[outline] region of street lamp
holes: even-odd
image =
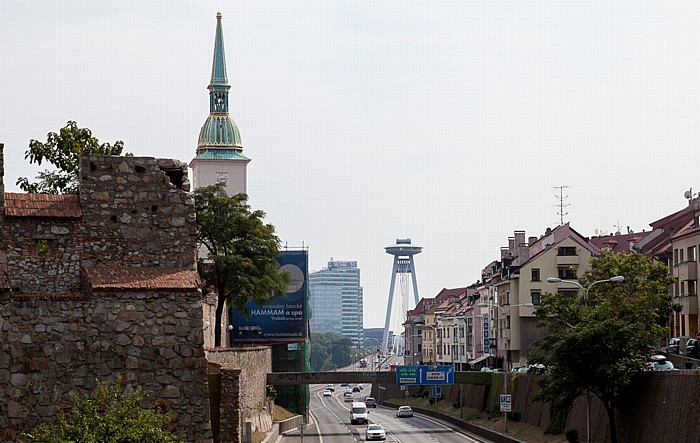
[[[570,283],[575,285],[579,287],[584,293],[584,301],[587,306],[589,298],[588,294],[591,288],[595,285],[600,283],[609,282],[613,282],[617,283],[622,282],[625,280],[624,276],[618,275],[610,278],[596,281],[591,284],[585,289],[581,284],[574,280],[563,279],[556,277],[548,277],[547,280],[548,283],[557,283],[561,282]]]
[[[584,291],[584,302],[587,307],[589,299],[588,295],[590,290],[594,285],[601,283],[608,282],[620,283],[625,280],[624,276],[619,275],[606,279],[595,281],[585,288],[578,282],[574,280],[563,279],[556,277],[547,277],[547,283],[557,283],[562,282],[574,284]],[[590,394],[590,388],[587,388],[587,414],[586,418],[587,432],[587,442],[590,443]]]

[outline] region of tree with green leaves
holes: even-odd
[[[77,194],[79,190],[78,174],[80,155],[121,155],[123,148],[123,141],[117,141],[112,145],[108,143],[100,143],[97,138],[93,137],[90,129],[78,127],[75,121],[68,121],[66,126],[60,129],[59,133],[48,132],[46,144],[32,138],[24,157],[32,163],[40,165],[44,162],[52,164],[57,170],[45,170],[38,173],[38,181],[32,183],[25,177],[20,177],[16,184],[24,191],[30,193],[61,194]]]
[[[165,429],[169,422],[169,416],[156,406],[146,408],[141,406],[146,398],[146,395],[139,386],[130,394],[124,392],[121,378],[118,378],[116,384],[112,386],[103,381],[99,381],[94,397],[71,393],[72,409],[69,414],[61,414],[54,425],[41,425],[33,431],[22,435],[28,443],[64,443],[68,442],[83,443],[99,442],[104,443],[180,443],[184,440]]]
[[[551,403],[553,422],[549,432],[561,432],[566,416],[577,398],[583,395],[593,395],[601,400],[608,415],[611,443],[617,443],[615,413],[632,381],[643,370],[648,357],[653,354],[657,341],[666,335],[668,318],[674,307],[668,288],[674,282],[666,265],[654,262],[649,258],[640,254],[616,254],[607,248],[591,261],[591,268],[579,280],[584,288],[590,288],[587,304],[583,294],[578,297],[566,297],[556,294],[545,294],[536,312],[539,326],[548,328],[548,334],[536,343],[536,349],[529,357],[530,363],[538,363],[550,368],[551,373],[542,378],[538,398]],[[619,275],[624,277],[624,282],[592,284]]]
[[[221,346],[221,322],[224,306],[235,308],[244,314],[248,314],[247,305],[251,301],[263,306],[273,299],[275,293],[284,294],[290,281],[289,273],[281,272],[278,261],[280,242],[273,225],[264,223],[265,213],[259,210],[252,211],[247,202],[247,196],[242,193],[228,197],[223,190],[223,184],[219,184],[200,188],[194,192],[196,216],[196,223],[199,229],[197,239],[200,251],[206,254],[198,260],[199,274],[205,282],[205,288],[210,287],[215,290],[217,298],[215,333],[215,346]]]
[[[312,349],[310,361],[311,367],[313,371],[327,371],[336,369],[350,365],[352,362],[351,350],[352,346],[351,338],[343,337],[338,333],[324,332],[322,333],[311,333],[310,337],[311,349]]]

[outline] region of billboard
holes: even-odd
[[[247,305],[249,316],[245,316],[236,309],[231,309],[229,317],[232,321],[231,342],[243,342],[258,341],[263,342],[278,341],[301,342],[305,341],[307,337],[307,301],[308,279],[308,250],[284,250],[279,259],[281,270],[290,273],[291,281],[284,295],[276,295],[272,301],[266,305],[262,306],[252,302]]]

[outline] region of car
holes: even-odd
[[[333,392],[327,389],[323,391],[322,395],[325,397],[332,396]]]
[[[365,434],[365,440],[369,441],[370,440],[386,440],[386,433],[384,427],[380,424],[374,423],[376,424],[370,424],[367,428]]]
[[[667,347],[666,345],[666,353],[671,354],[678,355],[680,354],[680,350],[681,338],[679,337],[674,337],[669,340]]]
[[[330,384],[326,385],[325,389],[330,391],[333,392],[334,392],[335,388],[334,390],[334,386],[333,384]]]
[[[353,402],[354,400],[354,398],[352,394],[345,394],[344,397],[344,401],[347,402]]]
[[[353,393],[354,392],[350,389],[346,389],[344,392],[344,395],[352,395]]]
[[[365,389],[364,388],[363,384],[358,384],[357,387],[361,390]]]
[[[658,371],[664,371],[675,370],[672,362],[668,360],[665,356],[661,355],[653,355],[648,358],[647,366],[647,370]]]
[[[388,364],[386,364],[384,367],[385,370],[388,370],[392,367]]]
[[[689,338],[686,343],[686,349],[685,353],[687,357],[695,358],[696,359],[700,359],[700,343],[697,339]]]
[[[528,367],[524,366],[522,367],[517,367],[512,369],[512,372],[523,373],[527,373],[528,371]]]
[[[398,407],[398,408],[396,412],[396,416],[399,417],[413,417],[413,411],[411,407],[406,405]]]
[[[376,399],[373,397],[366,397],[365,399],[365,403],[367,407],[371,407],[376,408],[377,402],[376,404]]]
[[[358,393],[362,390],[357,386],[354,386],[352,389],[352,393]]]
[[[342,383],[341,382],[340,387],[348,387],[349,385],[349,383]]]

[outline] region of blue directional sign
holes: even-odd
[[[419,366],[399,366],[396,370],[396,383],[402,385],[450,385],[454,384],[454,366],[435,366],[421,365]]]

